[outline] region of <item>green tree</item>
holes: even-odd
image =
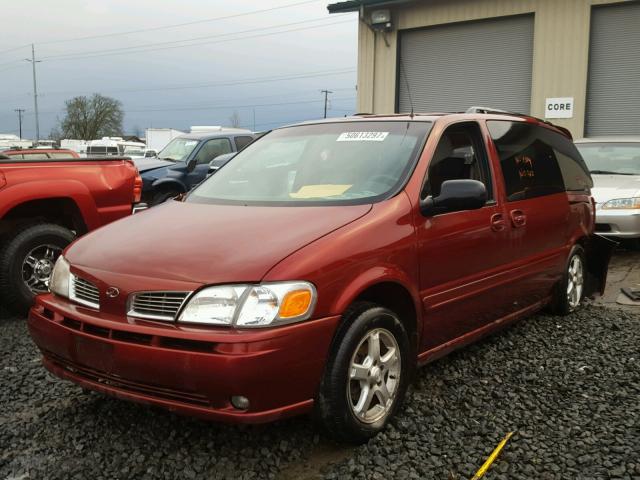
[[[60,131],[64,138],[69,138],[85,140],[91,140],[100,138],[104,136],[116,136],[121,135],[124,115],[121,102],[113,98],[108,97],[95,93],[91,97],[83,96],[75,97],[65,102],[66,111],[63,119],[60,123]]]

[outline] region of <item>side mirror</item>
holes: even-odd
[[[440,194],[436,197],[430,196],[420,201],[420,211],[425,216],[431,216],[442,213],[478,209],[483,207],[486,203],[487,199],[487,192],[484,184],[476,180],[462,179],[464,180],[447,180],[442,183]]]
[[[215,173],[221,166],[219,163],[214,160],[212,160],[209,164],[209,168],[208,173],[211,174]]]
[[[188,172],[192,172],[195,168],[197,164],[197,160],[195,159],[191,159],[187,164],[187,170]]]

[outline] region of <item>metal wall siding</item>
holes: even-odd
[[[640,134],[640,2],[602,7],[594,7],[591,16],[591,29],[586,121],[585,128],[587,136],[619,134]]]
[[[534,15],[519,16],[444,25],[400,32],[400,74],[398,82],[398,110],[405,113],[411,110],[410,91],[415,111],[463,111],[473,105],[484,105],[529,114],[531,97]]]

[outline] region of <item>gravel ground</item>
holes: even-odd
[[[355,449],[332,445],[317,434],[307,417],[259,427],[234,427],[211,424],[81,391],[73,384],[56,380],[41,367],[38,353],[28,337],[23,320],[2,320],[0,340],[0,478],[168,478],[256,479],[265,478],[469,479],[507,432],[516,432],[485,479],[640,479],[640,314],[591,306],[566,318],[538,315],[484,341],[421,369],[402,413],[382,435]]]

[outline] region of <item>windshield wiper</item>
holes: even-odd
[[[604,170],[590,170],[590,173],[593,174],[602,174],[621,175],[633,175],[633,173],[619,172]]]

